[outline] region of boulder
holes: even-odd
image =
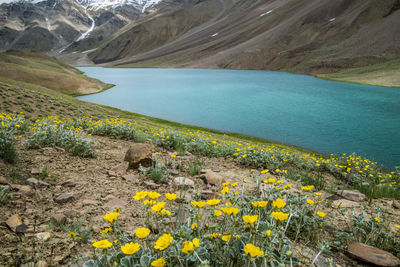
[[[400,266],[400,259],[399,259],[390,253],[377,248],[360,243],[354,242],[349,245],[348,249],[348,253],[352,256],[356,258],[365,262],[379,266]]]
[[[363,194],[356,190],[339,190],[335,193],[338,195],[344,198],[352,201],[361,202],[367,200],[367,197]]]
[[[127,161],[129,164],[128,169],[138,169],[140,165],[144,167],[149,167],[151,166],[153,162],[152,158],[152,154],[154,150],[154,146],[150,144],[136,143],[132,145],[131,145],[125,155],[124,161]]]
[[[60,195],[54,199],[54,201],[61,204],[64,203],[71,201],[76,199],[76,195],[73,193],[64,193]]]
[[[206,184],[207,183],[213,185],[220,186],[224,181],[225,183],[225,179],[220,175],[211,170],[206,170],[205,174],[204,175]]]
[[[174,178],[174,184],[178,186],[179,187],[183,186],[186,189],[190,188],[194,188],[195,184],[193,180],[183,177],[178,177]]]

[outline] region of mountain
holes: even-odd
[[[47,52],[70,64],[101,64],[110,66],[220,68],[281,70],[319,75],[325,78],[346,80],[346,77],[361,77],[351,81],[373,83],[400,87],[400,45],[400,0],[243,0],[118,0],[114,1],[78,0],[48,0],[41,2],[22,1],[0,5],[0,49],[33,49]],[[371,73],[374,78],[366,77]]]
[[[49,53],[55,55],[63,53],[71,53],[75,51],[83,51],[96,48],[113,34],[125,26],[141,17],[149,15],[161,0],[120,0],[114,1],[76,0],[49,0],[43,1],[31,0],[16,1],[0,5],[0,49],[36,50]]]
[[[163,15],[141,23],[137,23],[88,55],[96,63],[105,63],[113,65],[190,67],[207,68],[261,69],[284,70],[307,73],[330,73],[349,68],[380,64],[398,59],[400,55],[400,0],[356,0],[352,1],[342,0],[329,1],[315,0],[258,1],[254,0],[216,1],[209,0],[177,12],[172,15]],[[157,29],[152,30],[157,25]]]

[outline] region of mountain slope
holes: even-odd
[[[303,73],[331,73],[350,68],[358,68],[375,64],[380,64],[400,58],[400,13],[398,0],[368,1],[358,0],[354,1],[338,0],[334,1],[308,0],[263,1],[249,0],[231,1],[227,0],[201,2],[193,7],[137,24],[88,55],[96,63],[109,63],[106,65],[150,66],[212,68],[253,69],[286,70]],[[191,27],[172,32],[169,25],[179,22],[176,30],[183,22]],[[213,10],[209,17],[198,15],[196,20],[192,18],[193,14],[203,14],[202,10]],[[152,32],[152,24],[158,25],[157,32]],[[184,18],[190,18],[197,23],[188,23]]]
[[[90,78],[83,75],[80,71],[53,58],[37,52],[9,51],[5,52],[0,52],[0,79],[7,82],[9,84],[28,84],[47,88],[64,93],[73,95],[80,94],[96,93],[110,86],[96,79]]]

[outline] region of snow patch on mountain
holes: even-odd
[[[86,7],[90,10],[106,9],[115,8],[121,6],[127,5],[131,5],[139,9],[143,12],[147,9],[154,7],[157,4],[163,0],[75,0],[77,1],[81,4]]]

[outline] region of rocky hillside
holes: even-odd
[[[213,1],[204,1],[193,7],[182,10],[171,15],[158,16],[150,20],[135,24],[88,55],[96,63],[106,63],[110,65],[179,67],[285,70],[303,73],[328,74],[352,68],[360,68],[359,74],[371,72],[366,66],[384,66],[375,76],[375,81],[381,79],[381,84],[389,85],[398,84],[398,72],[393,73],[385,70],[398,69],[400,53],[399,42],[400,4],[399,0],[369,1],[320,1],[316,0],[268,1],[233,1],[225,0]],[[385,64],[389,62],[396,62],[392,67]],[[327,78],[341,78],[327,75]]]
[[[134,266],[184,266],[183,261],[192,266],[244,266],[249,265],[262,266],[270,262],[278,265],[307,266],[398,266],[400,262],[400,172],[398,168],[392,171],[384,170],[375,163],[352,154],[335,157],[326,157],[308,151],[255,139],[177,124],[115,110],[77,100],[54,89],[0,77],[0,237],[0,266]],[[35,55],[46,59],[47,71],[53,67],[56,73],[57,63],[42,55]],[[16,59],[7,54],[9,62]]]
[[[165,1],[166,3],[159,4],[160,1],[149,0],[115,1],[96,1],[56,0],[34,1],[24,0],[26,1],[11,1],[0,5],[0,49],[36,50],[49,53],[53,55],[68,54],[78,51],[82,52],[88,50],[96,48],[102,43],[109,40],[112,35],[121,29],[126,25],[143,17],[149,16],[156,11],[162,12],[168,9],[175,9],[185,4],[186,1]],[[164,7],[167,4],[169,8]]]

